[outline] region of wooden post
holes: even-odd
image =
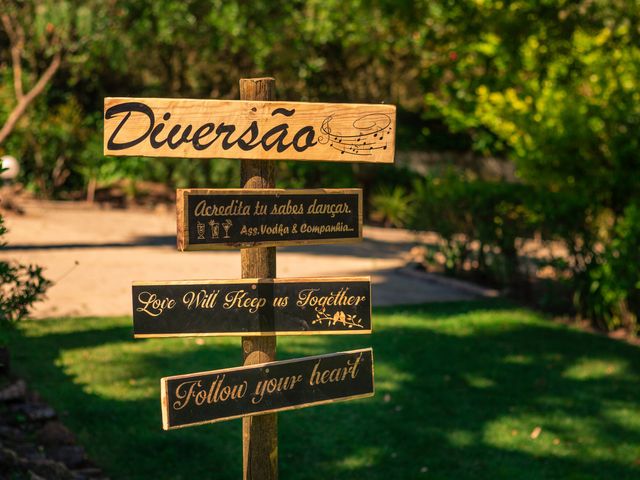
[[[277,480],[278,474],[277,413],[263,415],[244,417],[242,425],[243,451],[243,480]],[[242,278],[276,278],[276,247],[262,248],[258,247],[241,249],[241,262]],[[241,160],[241,187],[246,188],[275,188],[275,161]],[[276,360],[276,336],[248,336],[242,338],[242,345],[244,366]],[[240,79],[240,100],[275,101],[275,78],[270,78]]]

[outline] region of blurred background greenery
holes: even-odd
[[[370,219],[386,225],[436,231],[442,241],[425,247],[420,261],[424,267],[498,286],[513,295],[545,308],[590,318],[598,328],[637,331],[640,308],[640,85],[640,3],[636,0],[457,0],[374,0],[370,1],[314,0],[260,1],[218,0],[2,0],[3,28],[0,38],[0,125],[4,125],[5,139],[0,133],[0,153],[15,156],[21,163],[20,183],[39,197],[59,199],[111,199],[118,194],[126,201],[142,201],[158,188],[237,186],[239,162],[222,160],[194,161],[142,158],[110,158],[102,156],[102,105],[105,96],[143,96],[236,99],[240,77],[271,75],[277,78],[278,99],[301,101],[384,102],[399,106],[396,167],[280,161],[277,184],[282,187],[364,187]],[[47,80],[12,126],[12,115],[41,79]]]

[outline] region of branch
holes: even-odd
[[[23,89],[22,74],[21,59],[24,48],[24,43],[25,39],[24,35],[24,31],[19,24],[13,27],[11,17],[7,14],[3,14],[1,19],[10,41],[10,48],[12,61],[14,82],[14,87],[16,95],[16,99],[19,101],[24,97]]]
[[[31,90],[19,99],[17,104],[8,116],[7,120],[0,130],[0,144],[2,144],[6,138],[13,129],[18,120],[23,114],[29,105],[44,89],[60,66],[62,56],[60,51],[57,51],[48,67]]]
[[[9,38],[11,43],[14,43],[16,34],[11,23],[11,20],[8,14],[4,13],[6,14],[2,14],[1,19],[6,32]]]

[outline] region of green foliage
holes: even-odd
[[[590,200],[575,192],[552,192],[535,186],[469,180],[450,172],[443,176],[430,176],[416,184],[416,204],[410,224],[413,228],[438,232],[443,238],[443,243],[429,249],[426,260],[430,263],[441,264],[448,273],[462,276],[472,274],[477,278],[514,290],[526,285],[542,267],[551,267],[556,281],[566,284],[573,293],[574,306],[578,313],[595,321],[599,327],[608,330],[623,327],[631,332],[637,330],[640,310],[640,209],[637,204],[629,205],[612,228],[607,227],[606,217],[596,215]],[[558,242],[567,252],[554,255],[552,245],[548,244],[549,253],[543,258],[524,258],[521,252],[523,241],[537,236],[543,247],[545,242]]]
[[[38,101],[33,105],[29,115],[29,122],[22,122],[15,133],[20,141],[15,143],[14,155],[20,159],[23,178],[33,190],[41,196],[52,197],[64,190],[68,190],[72,187],[82,187],[74,173],[80,169],[87,149],[91,147],[91,131],[85,123],[85,116],[74,97],[70,97],[68,101],[56,105],[51,109],[42,101]],[[94,158],[99,158],[94,150]]]
[[[611,239],[606,245],[603,253],[587,272],[584,288],[576,292],[576,299],[581,313],[589,318],[595,318],[603,329],[612,330],[621,327],[634,332],[639,329],[638,318],[640,314],[640,206],[633,204],[626,208],[623,215],[613,229],[613,235]]]
[[[444,241],[442,251],[446,259],[445,268],[449,273],[464,274],[465,262],[470,259],[472,253],[471,242],[475,240],[480,244],[473,250],[476,270],[501,285],[517,285],[519,280],[518,240],[532,236],[539,221],[539,205],[534,203],[537,196],[533,189],[524,185],[473,180],[466,179],[451,171],[442,176],[430,176],[416,183],[416,201],[415,214],[411,222],[412,228],[436,231],[442,235]]]
[[[24,162],[23,181],[43,196],[60,196],[85,189],[92,181],[102,185],[122,179],[159,181],[174,186],[237,186],[236,167],[230,162],[180,162],[174,159],[134,160],[143,166],[133,169],[129,161],[104,159],[101,148],[102,100],[108,95],[216,98],[237,98],[238,78],[271,74],[276,76],[279,99],[366,102],[404,102],[419,110],[422,102],[418,87],[417,53],[413,46],[412,33],[423,7],[407,2],[382,1],[374,3],[307,0],[291,2],[136,0],[109,2],[89,0],[39,1],[11,4],[24,25],[28,40],[23,67],[27,87],[32,84],[52,53],[52,38],[58,38],[64,52],[62,66],[36,106],[32,106],[3,147]],[[286,162],[278,174],[282,185],[311,186],[353,186],[354,181],[362,181],[368,188],[371,174],[361,177],[360,170],[349,165],[298,165]],[[0,97],[0,124],[14,103],[9,51],[0,47]],[[42,132],[47,144],[34,144]],[[0,35],[0,45],[6,45],[6,38]],[[361,22],[371,16],[376,22]],[[411,78],[411,87],[404,85]]]
[[[426,94],[426,101],[453,130],[470,132],[475,150],[485,153],[504,155],[515,161],[521,178],[528,184],[554,194],[555,202],[541,209],[543,223],[537,228],[563,240],[569,251],[569,267],[578,311],[591,318],[601,327],[612,328],[623,325],[633,328],[638,311],[634,308],[638,271],[624,271],[622,266],[635,264],[625,259],[625,248],[635,241],[626,219],[638,201],[640,160],[640,34],[640,4],[636,2],[597,0],[588,2],[513,2],[507,8],[500,2],[465,2],[470,20],[454,30],[448,41],[456,57],[442,63],[443,73],[436,89]],[[467,28],[474,25],[473,37]]]
[[[371,197],[372,216],[379,218],[387,226],[404,227],[410,219],[412,211],[412,197],[405,188],[397,185],[393,187],[383,186]]]
[[[414,213],[408,225],[413,229],[439,232],[444,242],[440,247],[445,259],[443,263],[448,274],[461,274],[464,270],[464,265],[470,253],[470,244],[474,235],[473,221],[470,209],[472,203],[465,187],[465,182],[461,181],[453,172],[448,172],[444,177],[428,176],[423,180],[415,182],[415,202]],[[435,261],[434,257],[430,255],[428,260]]]
[[[11,325],[25,318],[33,304],[44,296],[45,292],[51,283],[43,277],[41,266],[16,264],[5,260],[0,260],[0,327]],[[3,219],[0,215],[0,238],[7,232]],[[0,251],[6,244],[0,243]]]
[[[520,178],[555,201],[537,210],[543,214],[538,230],[562,240],[569,250],[569,268],[575,295],[576,308],[602,326],[632,325],[635,312],[627,312],[626,299],[635,296],[634,281],[621,280],[616,271],[617,259],[624,242],[619,230],[631,204],[637,204],[640,187],[640,176],[633,174],[640,169],[640,32],[637,27],[640,21],[640,4],[636,2],[598,0],[587,2],[513,2],[507,9],[502,2],[465,2],[471,20],[465,22],[449,36],[449,44],[456,55],[442,62],[443,74],[434,91],[426,93],[426,103],[433,107],[432,115],[442,117],[452,130],[471,134],[474,149],[482,153],[507,156],[515,161]]]

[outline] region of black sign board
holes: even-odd
[[[214,371],[167,377],[161,379],[161,397],[163,426],[165,430],[221,421],[246,416],[299,408],[351,399],[367,397],[374,395],[373,360],[372,348],[280,361]]]
[[[177,194],[178,229],[177,233],[178,249],[183,250],[206,250],[243,247],[355,242],[362,239],[362,189],[322,189],[300,190],[264,189],[178,189]]]
[[[324,277],[318,278],[218,280],[207,281],[135,282],[132,288],[134,331],[135,337],[200,336],[223,335],[254,335],[363,334],[371,332],[371,302],[369,277]]]

